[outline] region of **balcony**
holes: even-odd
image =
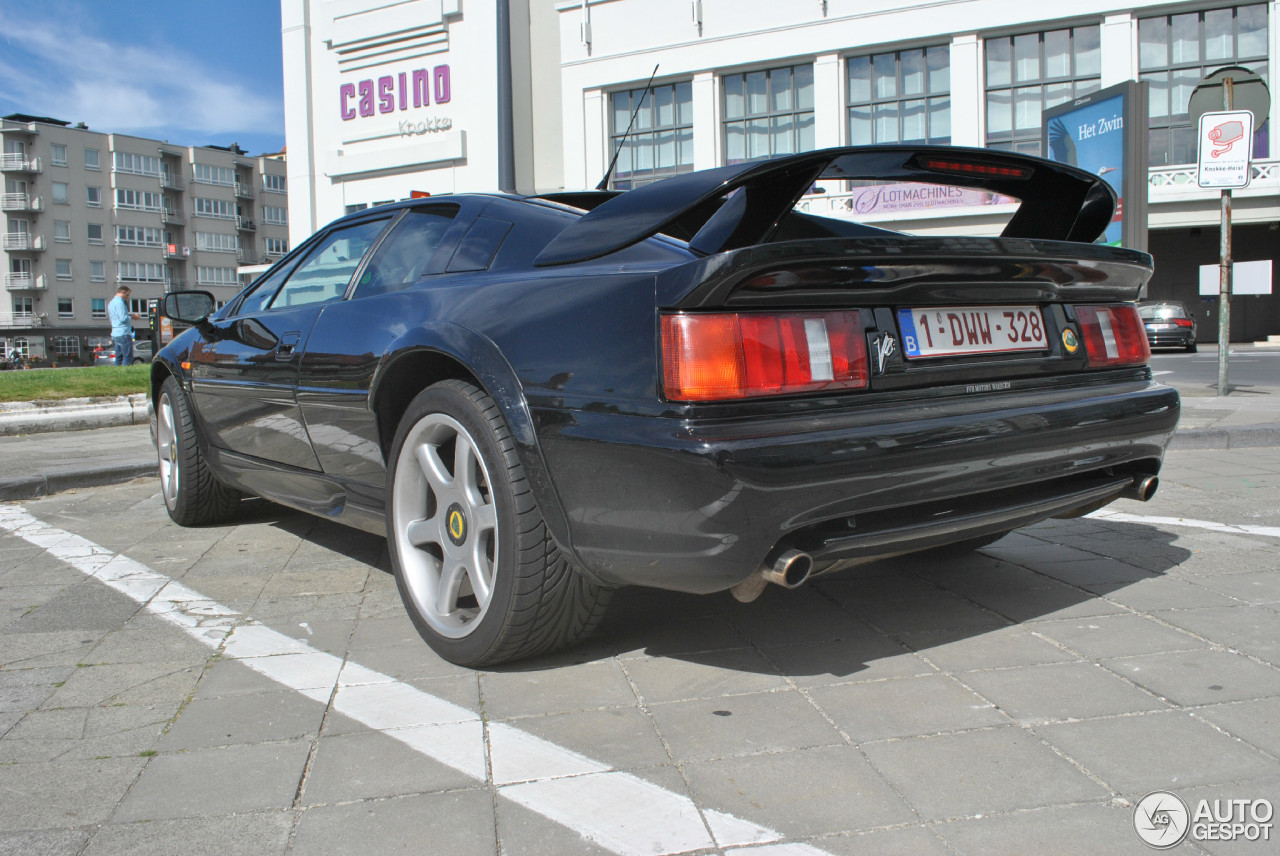
[[[238,229],[251,232],[256,231],[256,225],[253,220],[237,216],[236,219]]]
[[[5,277],[5,287],[7,291],[21,291],[44,290],[46,286],[46,279],[45,275],[34,276],[29,273],[7,273]]]
[[[166,291],[176,291],[183,290],[186,284],[185,280],[180,278],[172,278],[165,281]]]
[[[166,259],[175,259],[184,260],[190,255],[188,247],[180,247],[176,245],[165,245],[162,250],[163,254]]]
[[[249,199],[254,199],[254,194],[252,184],[245,184],[238,181],[235,186],[235,195],[240,198]]]
[[[24,233],[10,233],[3,236],[3,249],[7,251],[28,252],[38,252],[46,250],[44,237],[23,232]]]
[[[186,220],[183,211],[179,209],[166,209],[161,211],[161,221],[166,224],[180,225],[185,224]]]
[[[183,190],[185,186],[184,181],[179,177],[171,173],[161,171],[160,179],[162,187],[168,189]]]
[[[0,172],[38,173],[42,171],[40,160],[36,158],[28,159],[25,154],[11,153],[0,154]]]
[[[0,210],[5,211],[30,212],[38,212],[44,210],[43,199],[38,196],[33,197],[28,194],[20,193],[7,193],[0,196]]]
[[[242,248],[237,250],[237,258],[240,265],[254,265],[258,264],[258,260],[255,257],[252,252]]]

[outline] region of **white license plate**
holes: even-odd
[[[905,355],[909,358],[1045,350],[1048,344],[1043,317],[1039,308],[1034,306],[989,306],[977,307],[910,308],[897,310]]]

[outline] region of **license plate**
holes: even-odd
[[[898,310],[898,319],[903,341],[905,357],[912,358],[1044,350],[1049,346],[1041,310],[1034,306],[989,306],[985,307],[969,307],[915,308]]]

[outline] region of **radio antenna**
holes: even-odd
[[[599,191],[607,190],[609,181],[617,162],[621,149],[626,142],[636,118],[646,96],[651,90],[651,86],[659,66],[655,63],[655,67],[633,112],[625,133],[621,139],[605,174],[595,189]]]

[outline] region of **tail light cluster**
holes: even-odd
[[[1089,365],[1093,367],[1110,367],[1145,363],[1149,361],[1150,351],[1143,322],[1135,305],[1075,306],[1075,312],[1086,348]]]
[[[859,312],[734,313],[680,314],[663,316],[661,325],[664,386],[667,399],[682,401],[732,400],[775,395],[866,387],[868,378],[867,350]]]

